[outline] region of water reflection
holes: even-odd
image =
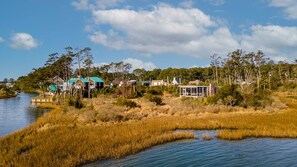
[[[48,110],[37,109],[36,106],[31,104],[31,98],[38,96],[35,94],[28,94],[22,93],[17,96],[18,97],[6,99],[0,99],[0,137],[8,134],[12,132],[27,126],[32,123],[36,121],[37,118],[44,114]]]
[[[96,162],[84,166],[91,167],[98,166],[102,167],[107,166],[120,167],[126,166],[147,167],[168,166],[172,167],[187,166],[197,166],[201,167],[214,166],[259,166],[263,167],[267,166],[271,167],[288,166],[296,166],[297,160],[295,157],[297,154],[297,140],[293,139],[272,139],[268,138],[256,139],[249,139],[238,141],[231,141],[219,140],[214,137],[214,140],[206,141],[202,139],[181,141],[157,146],[134,155],[131,155],[121,159],[114,159]],[[201,137],[201,134],[206,132],[196,131],[196,135]],[[207,132],[214,136],[216,132]]]

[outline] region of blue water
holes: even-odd
[[[36,107],[35,106],[31,104],[31,98],[32,98],[38,95],[34,94],[29,94],[21,93],[16,97],[5,99],[0,99],[0,137],[8,134],[25,127],[34,122],[39,117],[44,114],[47,110],[36,109]]]
[[[153,167],[163,166],[174,167],[193,166],[204,167],[208,166],[215,167],[250,166],[269,167],[297,166],[297,140],[293,139],[273,139],[269,138],[255,139],[247,139],[239,141],[228,141],[216,139],[214,131],[205,133],[211,134],[214,138],[212,140],[208,141],[201,139],[180,141],[157,146],[134,155],[131,155],[121,159],[113,159],[95,162],[84,166],[88,167],[99,166],[108,167],[112,166],[116,167],[120,166]],[[196,132],[196,136],[201,137],[202,131]]]

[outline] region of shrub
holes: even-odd
[[[99,92],[101,94],[109,94],[114,93],[115,88],[106,87],[102,88]]]
[[[270,105],[272,104],[271,93],[270,91],[262,90],[263,89],[252,88],[254,89],[246,93],[244,91],[242,94],[244,99],[241,104],[244,107],[248,107],[248,106],[252,107],[256,109],[263,108],[265,108],[265,106]]]
[[[79,96],[75,96],[77,97],[70,97],[66,98],[65,103],[66,101],[66,105],[70,106],[74,106],[75,108],[80,109],[84,107],[83,103]]]
[[[157,86],[155,87],[151,87],[147,92],[148,94],[155,95],[163,95],[163,92],[162,87]]]
[[[137,103],[131,100],[124,98],[118,98],[116,104],[121,106],[125,106],[131,108],[141,107],[137,104]]]
[[[208,98],[208,102],[214,104],[218,104],[218,102],[225,104],[223,105],[232,106],[238,106],[243,100],[243,98],[239,91],[237,90],[237,86],[235,85],[228,85],[221,87],[215,95],[216,96],[210,97]]]
[[[92,89],[91,96],[92,98],[96,98],[100,92],[98,91],[100,90],[95,89],[93,91]]]
[[[297,88],[297,84],[292,82],[288,82],[290,83],[285,83],[280,87],[278,89],[279,91],[283,91],[283,92],[291,90]]]
[[[162,98],[158,96],[149,94],[148,93],[145,97],[151,102],[155,103],[157,105],[164,105],[163,101],[162,103]]]
[[[179,95],[179,90],[178,86],[174,85],[175,86],[168,86],[166,87],[166,91],[174,96],[178,97]]]

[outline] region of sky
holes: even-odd
[[[69,46],[77,48],[91,47],[96,67],[106,63],[123,61],[132,64],[133,69],[142,68],[149,70],[156,68],[164,69],[169,67],[176,68],[204,67],[210,65],[210,56],[217,54],[223,58],[236,49],[241,49],[247,52],[256,52],[260,50],[264,52],[266,56],[276,61],[284,61],[291,62],[297,58],[297,0],[186,0],[182,1],[172,0],[159,1],[155,0],[1,0],[0,5],[0,80],[7,78],[17,78],[23,75],[27,75],[34,68],[42,67],[50,54],[58,52],[60,54],[65,53],[65,47]]]

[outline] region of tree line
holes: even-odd
[[[61,54],[55,53],[50,54],[44,66],[39,68],[34,69],[28,75],[19,77],[17,81],[19,87],[24,90],[34,90],[39,89],[45,91],[49,84],[53,84],[55,76],[61,78],[65,81],[72,77],[98,76],[105,80],[106,85],[114,82],[118,83],[120,81],[133,79],[143,81],[160,79],[172,81],[173,77],[178,78],[182,81],[182,84],[187,84],[189,81],[198,80],[206,84],[213,83],[217,85],[229,85],[236,84],[240,85],[249,84],[256,84],[257,88],[266,89],[275,89],[283,85],[291,82],[297,78],[297,59],[293,62],[280,61],[276,62],[267,57],[262,51],[252,52],[247,53],[241,50],[236,50],[230,53],[224,58],[221,57],[215,54],[211,57],[211,62],[209,67],[179,68],[172,68],[148,70],[142,69],[135,69],[131,71],[132,65],[124,62],[113,62],[109,64],[105,64],[98,67],[94,66],[94,57],[89,47],[81,49],[66,47],[65,52]]]

